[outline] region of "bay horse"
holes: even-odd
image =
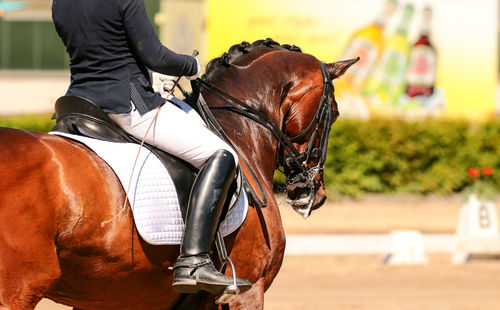
[[[202,87],[201,93],[213,110],[215,116],[262,186],[262,191],[255,189],[257,197],[268,196],[267,206],[251,203],[245,222],[239,229],[225,239],[230,257],[236,266],[237,276],[253,282],[250,290],[237,296],[227,305],[215,305],[213,296],[204,293],[180,295],[172,291],[172,266],[179,253],[179,246],[155,246],[145,243],[135,230],[131,211],[122,212],[126,195],[114,172],[98,157],[81,144],[58,136],[0,127],[0,310],[32,310],[43,297],[80,309],[219,309],[263,309],[264,295],[278,273],[284,256],[285,238],[277,202],[274,198],[272,179],[278,158],[284,158],[294,150],[302,153],[312,143],[317,148],[336,117],[337,108],[330,79],[338,78],[357,60],[335,62],[324,65],[313,56],[303,53],[296,47],[278,44],[269,39],[233,46],[227,53],[209,63],[204,80],[256,110],[257,114],[271,121],[280,133],[273,133],[268,126],[226,107],[228,103],[218,93]],[[313,195],[304,192],[301,177],[287,186],[288,198],[294,208],[308,214],[323,204],[326,198],[322,167],[311,176]],[[319,157],[310,154],[299,163],[304,167],[316,165]],[[326,128],[314,129],[319,121],[324,113],[331,115]],[[285,174],[292,179],[297,177],[297,166],[285,165]],[[282,147],[275,135],[294,138],[288,147]],[[321,102],[330,101],[329,111],[317,112]],[[249,181],[254,189],[257,182]],[[307,203],[309,211],[303,210]],[[229,267],[226,274],[232,275]]]

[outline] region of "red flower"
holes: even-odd
[[[477,178],[480,176],[480,172],[479,169],[475,168],[472,168],[468,169],[467,173],[469,177],[473,178]]]
[[[487,176],[491,176],[493,173],[493,169],[491,167],[487,166],[482,168],[482,173]]]

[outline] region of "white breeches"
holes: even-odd
[[[172,97],[161,107],[142,115],[137,111],[133,103],[131,112],[127,114],[108,114],[110,118],[128,133],[140,140],[145,139],[146,142],[188,162],[197,168],[201,168],[206,161],[217,151],[223,149],[231,152],[238,166],[238,157],[235,151],[225,142],[208,129],[199,115],[187,104],[179,99]],[[150,124],[151,126],[147,135],[145,136]],[[153,118],[158,113],[157,119]]]

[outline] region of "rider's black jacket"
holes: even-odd
[[[180,76],[191,76],[197,72],[196,60],[192,56],[176,54],[161,44],[146,14],[144,0],[53,0],[52,9],[52,16],[56,29],[64,44],[70,57],[71,84],[66,95],[75,95],[89,99],[109,113],[129,113],[131,108],[130,100],[132,100],[140,113],[143,114],[163,104],[165,100],[152,90],[149,74],[147,68],[165,74]]]

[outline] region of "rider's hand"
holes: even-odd
[[[201,73],[201,67],[198,59],[195,57],[197,64],[197,71],[194,75],[190,76],[186,76],[187,79],[189,80],[193,80],[199,77]]]
[[[159,92],[162,96],[167,94],[171,91],[175,84],[177,77],[168,75],[164,75],[153,71],[152,76],[152,86],[155,92]]]

